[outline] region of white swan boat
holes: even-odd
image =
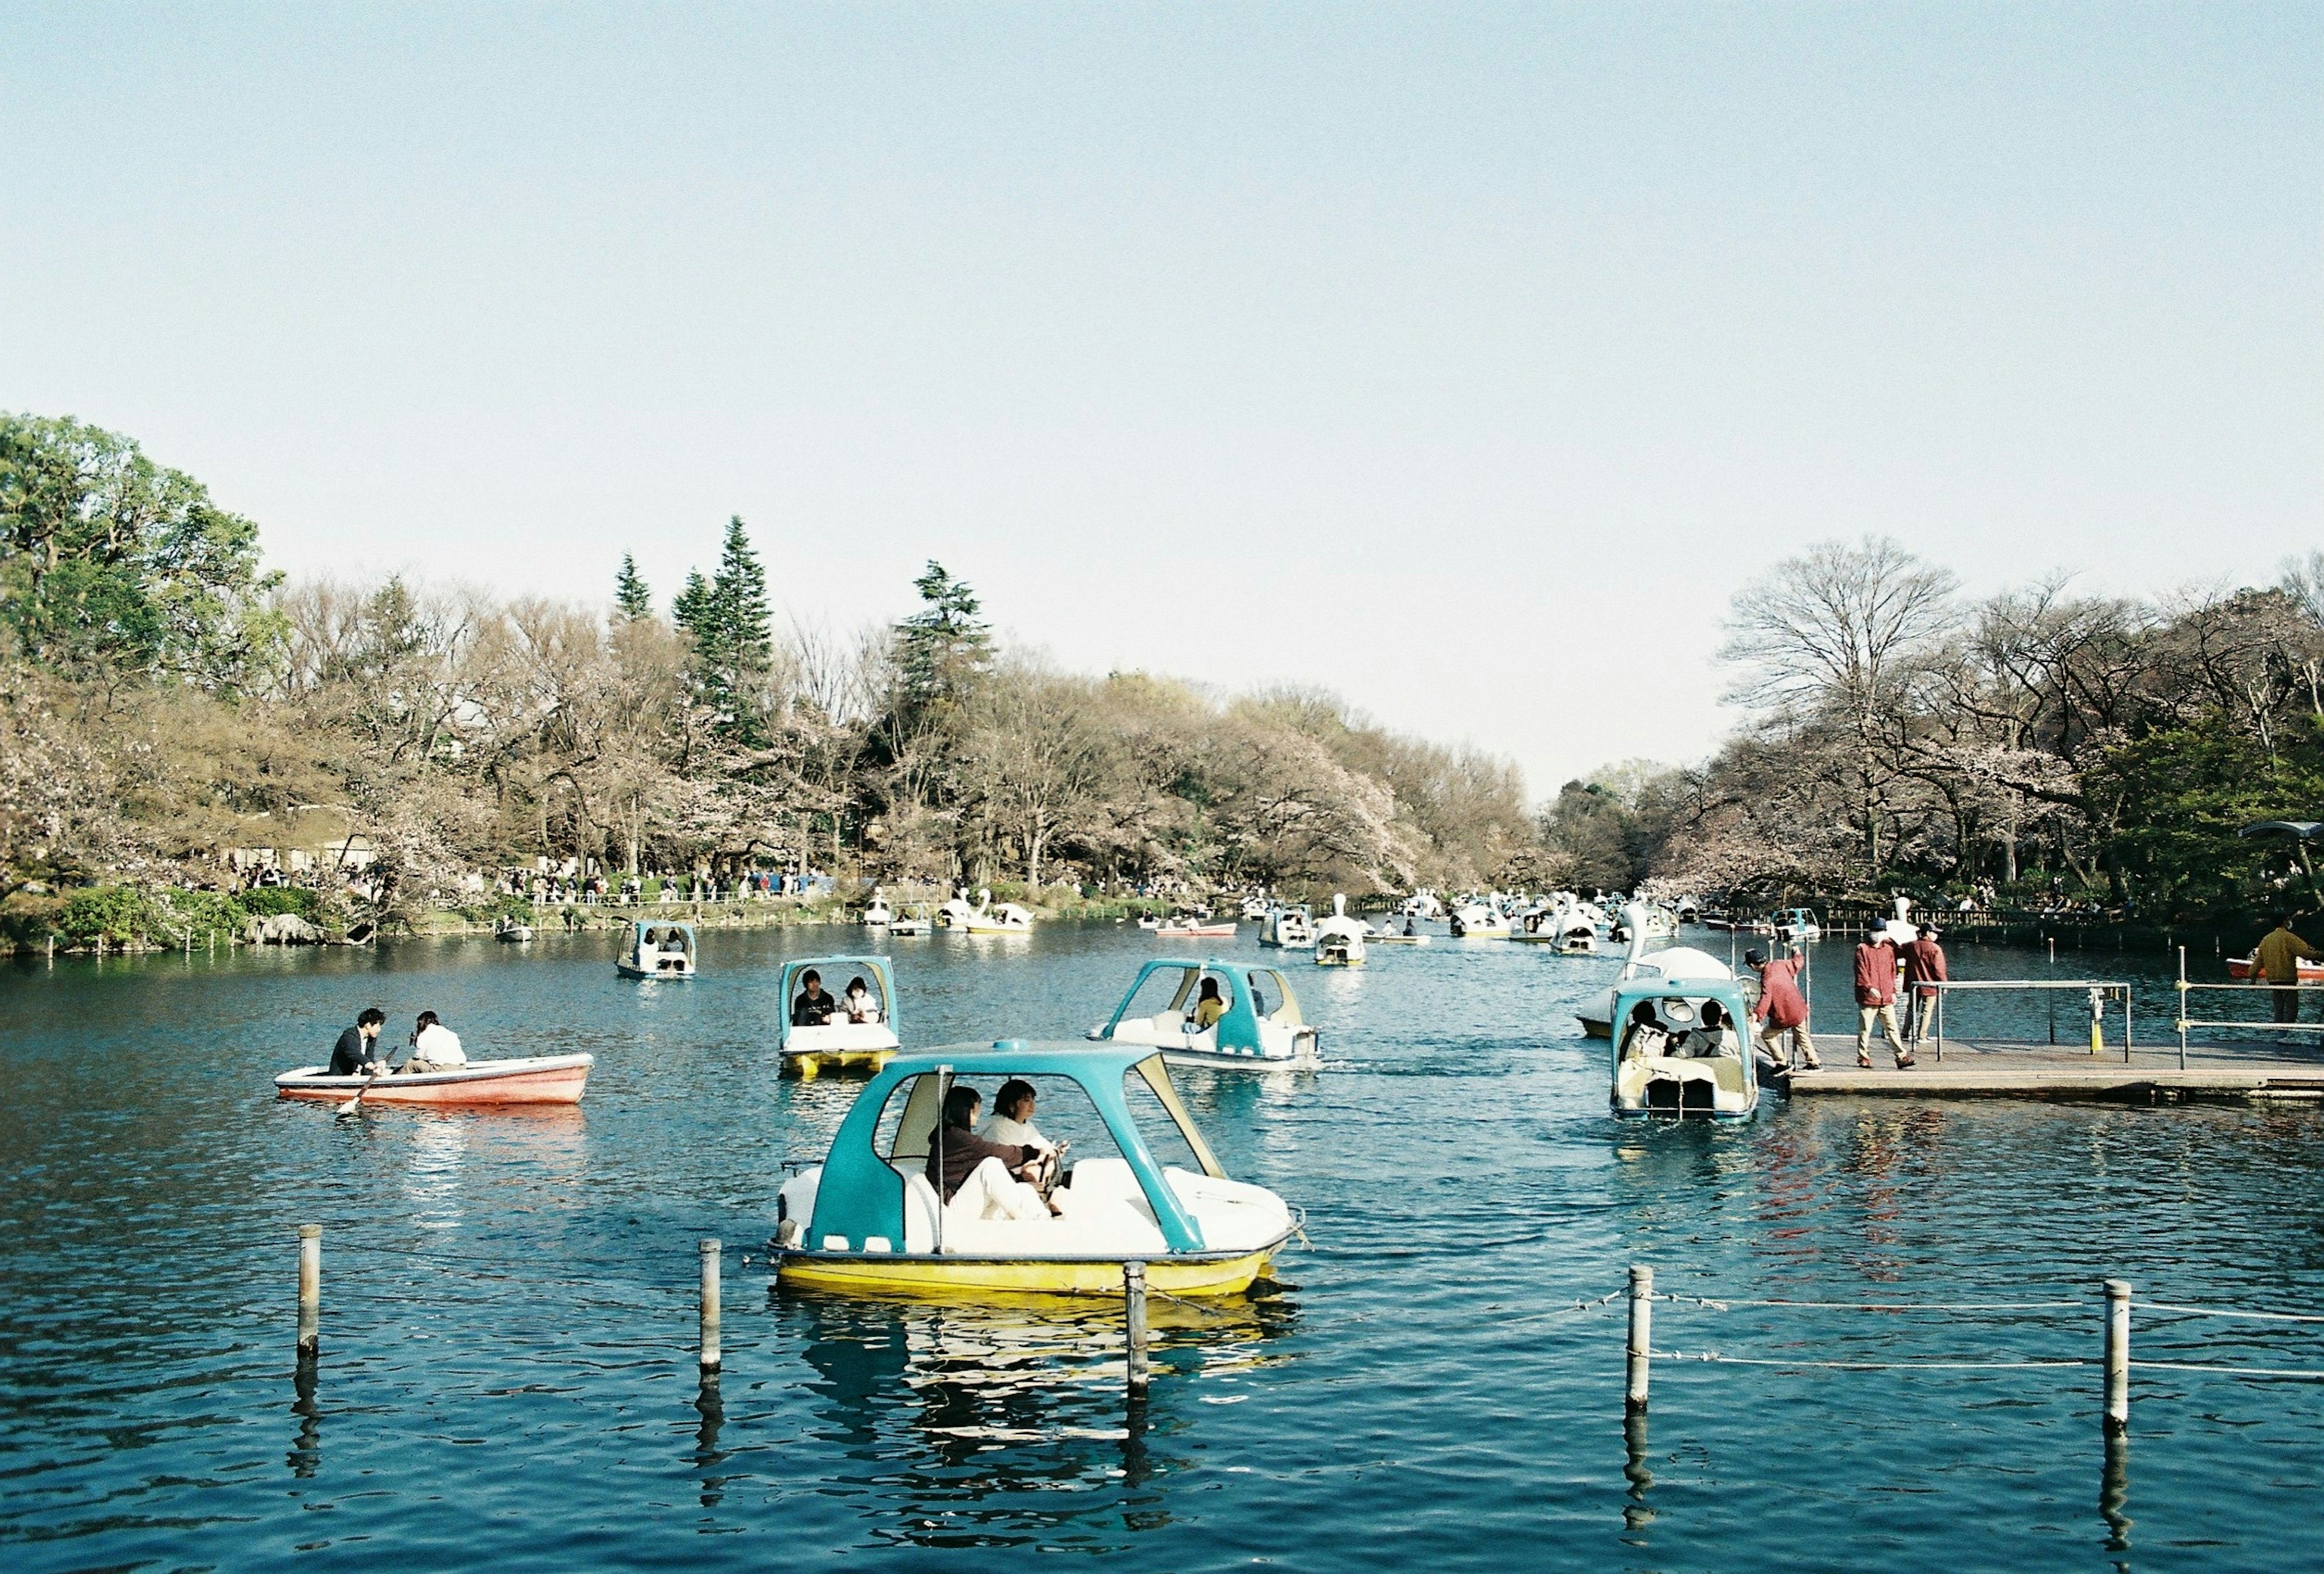
[[[1353,967],[1365,965],[1370,925],[1346,914],[1344,894],[1334,894],[1333,914],[1314,925],[1314,956],[1317,966],[1336,967]]]
[[[1466,903],[1453,912],[1450,918],[1451,934],[1455,938],[1506,939],[1513,933],[1508,918],[1494,903],[1480,900]]]
[[[1629,923],[1631,936],[1627,960],[1614,984],[1593,995],[1576,1011],[1577,1017],[1589,1037],[1610,1037],[1615,1016],[1618,992],[1626,986],[1681,978],[1692,980],[1733,980],[1734,974],[1726,962],[1693,947],[1671,946],[1648,953],[1649,940],[1642,931],[1642,924]]]

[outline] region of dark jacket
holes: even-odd
[[[931,1184],[936,1187],[945,1201],[949,1202],[971,1173],[987,1157],[998,1157],[1012,1173],[1038,1155],[1041,1150],[1031,1146],[994,1144],[978,1137],[971,1130],[961,1127],[943,1128],[932,1139],[925,1173]]]
[[[336,1044],[329,1068],[329,1074],[341,1076],[359,1074],[367,1063],[377,1058],[377,1040],[366,1041],[358,1026],[350,1026],[342,1033]]]
[[[837,1003],[836,998],[825,990],[820,992],[811,1000],[803,991],[795,999],[790,1019],[792,1026],[828,1026]]]

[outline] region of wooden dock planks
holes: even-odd
[[[1984,1039],[1946,1041],[1941,1061],[1932,1044],[1922,1045],[1910,1069],[1895,1070],[1886,1045],[1876,1040],[1872,1071],[1857,1066],[1852,1036],[1819,1034],[1815,1042],[1824,1069],[1789,1077],[1788,1091],[1795,1096],[1844,1096],[1922,1099],[1977,1098],[2162,1102],[2197,1099],[2324,1100],[2324,1044],[2247,1043],[2190,1045],[2182,1070],[2176,1042],[2136,1048],[2126,1063],[2118,1042],[2100,1055],[2057,1045]]]

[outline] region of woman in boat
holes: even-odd
[[[441,1024],[438,1015],[431,1010],[420,1013],[411,1043],[413,1053],[402,1070],[409,1074],[463,1069],[468,1064],[458,1036]]]
[[[792,1007],[790,1021],[793,1026],[822,1026],[829,1024],[837,1004],[834,998],[823,990],[819,971],[811,968],[802,975],[802,989]]]
[[[1033,1123],[1038,1095],[1033,1085],[1021,1078],[1006,1081],[996,1094],[993,1115],[978,1129],[977,1135],[983,1140],[1006,1146],[1014,1145],[1033,1148],[1040,1154],[1044,1164],[1066,1145],[1049,1141]]]
[[[1624,1041],[1623,1059],[1652,1058],[1668,1055],[1670,1035],[1661,1022],[1654,1000],[1639,1000],[1632,1011]]]
[[[1201,982],[1193,1020],[1197,1031],[1206,1031],[1215,1026],[1226,1013],[1227,1008],[1216,979],[1205,977]]]
[[[946,1093],[941,1129],[931,1143],[925,1175],[948,1206],[959,1198],[971,1217],[980,1219],[994,1215],[1012,1220],[1032,1220],[1063,1211],[1032,1183],[1041,1173],[1042,1152],[1031,1145],[991,1143],[979,1137],[974,1129],[982,1098],[973,1087],[955,1085]]]
[[[881,1010],[878,1004],[869,993],[867,980],[860,975],[852,979],[840,1004],[845,1021],[851,1024],[877,1024],[881,1019]]]

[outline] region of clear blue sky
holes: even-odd
[[[272,560],[295,573],[406,570],[519,591],[604,599],[625,547],[665,597],[741,512],[770,560],[779,604],[843,625],[900,613],[927,557],[972,579],[1005,631],[1079,668],[1144,667],[1222,685],[1323,684],[1396,727],[1516,755],[1537,794],[1604,759],[1702,755],[1727,724],[1711,658],[1726,596],[1756,566],[1812,538],[1890,531],[1987,587],[2063,565],[2105,590],[2264,577],[2324,527],[2324,5],[1047,5],[133,7],[19,4],[0,12],[0,407],[74,415],[128,432],[261,522]]]

